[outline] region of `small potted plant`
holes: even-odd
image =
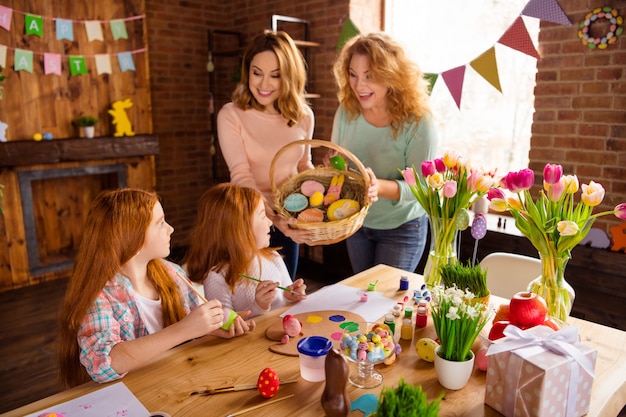
[[[433,291],[433,300],[431,304],[431,312],[433,323],[440,345],[435,350],[435,371],[441,385],[448,389],[455,390],[461,389],[468,381],[472,373],[474,361],[474,354],[471,349],[478,335],[491,317],[491,310],[484,304],[474,302],[475,295],[468,290],[462,290],[454,286],[447,288],[440,286]]]
[[[99,121],[96,117],[89,115],[84,115],[79,117],[75,120],[75,124],[81,128],[82,128],[85,137],[90,138],[94,137],[95,130],[95,126]]]
[[[445,264],[440,267],[440,273],[443,287],[447,288],[455,286],[462,290],[467,290],[473,294],[477,301],[487,305],[490,293],[487,284],[487,270],[482,268],[480,264],[473,265],[469,259],[466,264],[459,263],[457,264]]]
[[[401,377],[398,387],[394,388],[388,387],[384,387],[380,393],[377,411],[372,415],[375,417],[407,417],[411,416],[432,417],[438,417],[440,404],[444,394],[443,391],[438,398],[430,402],[427,400],[427,396],[420,385],[416,386],[404,382]]]

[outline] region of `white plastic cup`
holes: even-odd
[[[312,382],[325,381],[325,360],[328,353],[332,347],[332,342],[328,338],[320,336],[310,336],[301,339],[297,344],[297,348],[299,353],[300,367],[300,372],[303,379]]]

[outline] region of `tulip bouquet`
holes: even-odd
[[[486,304],[473,302],[474,294],[467,290],[461,290],[455,286],[444,288],[440,286],[435,289],[431,310],[433,325],[440,343],[439,354],[443,359],[454,361],[465,361],[471,358],[470,350],[474,342],[485,325],[490,320],[492,312]]]
[[[421,175],[414,168],[407,168],[401,171],[405,180],[416,198],[428,215],[431,233],[431,248],[424,274],[425,281],[428,287],[432,288],[440,283],[439,267],[443,264],[456,262],[456,252],[455,239],[459,230],[463,230],[468,227],[469,219],[468,209],[474,201],[487,193],[494,183],[493,175],[473,170],[456,155],[448,151],[443,157],[421,163]]]
[[[571,250],[583,240],[598,217],[613,214],[621,219],[626,219],[626,203],[619,204],[611,211],[592,213],[594,208],[602,202],[605,192],[601,184],[592,181],[581,186],[580,200],[576,203],[575,196],[579,189],[579,181],[575,175],[563,175],[562,165],[547,164],[544,169],[543,188],[534,202],[529,190],[534,186],[534,171],[527,169],[508,173],[501,181],[501,188],[492,188],[488,193],[491,209],[501,212],[510,211],[520,232],[529,239],[540,255],[543,265],[541,278],[531,283],[529,290],[542,296],[548,304],[548,315],[562,321],[569,315],[573,302],[573,291],[564,280],[564,269],[571,256]],[[508,196],[503,189],[509,191]]]

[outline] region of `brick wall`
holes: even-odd
[[[535,108],[531,141],[530,166],[540,178],[545,163],[561,163],[567,173],[577,175],[581,184],[593,180],[601,183],[606,188],[606,196],[602,206],[595,210],[612,210],[615,205],[626,200],[626,35],[619,36],[617,43],[603,50],[589,48],[583,45],[577,35],[578,25],[590,10],[608,4],[617,9],[623,17],[626,10],[626,1],[567,0],[558,2],[574,25],[564,26],[542,21],[539,39],[539,50],[541,58],[538,62]],[[607,215],[595,224],[608,232],[611,225],[619,224],[619,220]]]
[[[168,219],[176,229],[173,239],[173,247],[186,245],[189,231],[195,219],[196,203],[202,192],[216,181],[227,178],[223,163],[218,164],[218,176],[214,179],[212,158],[208,147],[211,130],[211,120],[208,108],[211,94],[206,67],[208,50],[207,31],[213,29],[241,31],[246,42],[257,33],[270,27],[271,14],[279,14],[307,19],[311,24],[311,40],[321,43],[321,47],[311,50],[309,91],[321,94],[321,98],[310,100],[316,116],[315,138],[330,138],[333,115],[337,105],[334,82],[331,71],[342,21],[349,15],[362,32],[377,30],[382,17],[381,0],[308,0],[293,2],[287,0],[258,2],[240,0],[229,2],[198,0],[146,0],[148,23],[154,130],[160,139],[161,153],[157,159],[157,190],[162,197]],[[603,208],[608,210],[626,198],[626,35],[622,35],[617,43],[605,50],[591,50],[581,44],[577,36],[577,26],[587,11],[605,4],[587,0],[559,1],[574,26],[563,26],[542,21],[541,27],[534,122],[529,163],[540,179],[544,163],[562,163],[566,172],[577,174],[582,184],[593,179],[603,184],[607,192]],[[214,93],[216,112],[233,88],[231,83],[219,81]],[[233,70],[232,62],[225,68],[215,59],[216,73],[225,81]],[[626,0],[608,1],[624,15]],[[608,216],[596,224],[606,228],[618,222]],[[219,153],[214,160],[221,162]]]

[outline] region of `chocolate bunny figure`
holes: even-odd
[[[351,409],[351,404],[347,388],[349,373],[349,368],[346,360],[336,349],[331,349],[328,353],[325,360],[325,387],[321,399],[321,405],[325,412],[327,417],[347,417]]]

